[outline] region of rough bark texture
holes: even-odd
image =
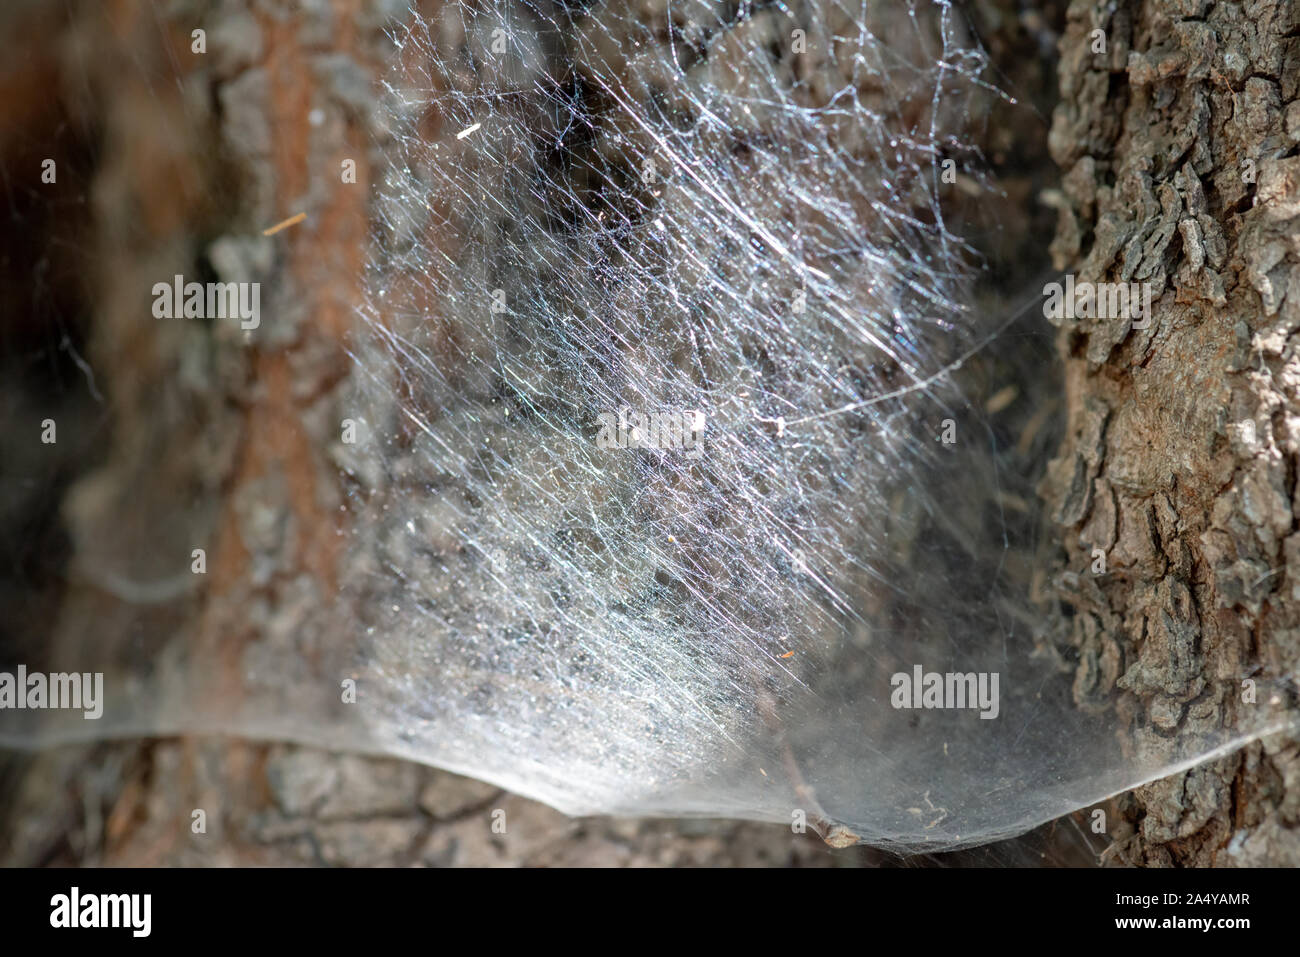
[[[1061,46],[1060,93],[1050,140],[1066,197],[1053,250],[1057,265],[1086,281],[1151,282],[1156,302],[1145,330],[1117,320],[1066,322],[1059,339],[1066,369],[1068,437],[1043,487],[1069,555],[1061,580],[1081,661],[1075,690],[1082,707],[1118,694],[1122,709],[1142,709],[1151,728],[1232,726],[1247,707],[1277,707],[1294,689],[1268,684],[1269,676],[1295,674],[1300,661],[1300,499],[1295,485],[1300,429],[1300,155],[1300,7],[1288,0],[1152,0],[1123,4],[1074,0]],[[1110,858],[1156,865],[1300,865],[1300,746],[1278,735],[1228,757],[1140,789],[1129,798]],[[1257,703],[1244,703],[1240,694],[1206,696],[1207,676],[1240,676],[1255,657],[1263,666]],[[1095,548],[1106,554],[1106,575],[1090,574]],[[1104,33],[1105,52],[1092,52],[1097,29]]]

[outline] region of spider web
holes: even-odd
[[[831,839],[933,849],[989,840],[1075,809],[1187,757],[1179,745],[1141,756],[1109,726],[1078,711],[1069,695],[1071,668],[1028,606],[1034,524],[1007,518],[1005,502],[1034,500],[1027,476],[1005,473],[1011,455],[953,375],[1009,321],[974,308],[981,261],[945,217],[945,169],[959,168],[969,189],[982,182],[968,127],[998,93],[984,82],[986,63],[948,3],[813,3],[484,4],[448,7],[397,38],[401,68],[387,90],[397,159],[386,184],[362,367],[372,373],[362,401],[376,446],[356,446],[357,497],[380,530],[377,565],[362,606],[383,609],[366,655],[401,702],[382,721],[424,759],[493,780],[569,811],[725,815],[808,822]],[[1000,675],[1000,714],[894,708],[892,676],[914,669]],[[702,451],[601,447],[598,422],[621,411],[691,410],[703,414]]]
[[[337,634],[306,651],[277,644],[251,650],[238,706],[214,703],[203,663],[179,653],[119,679],[140,706],[101,725],[3,734],[24,743],[107,733],[222,731],[403,756],[482,778],[574,813],[701,815],[806,823],[831,840],[933,851],[997,840],[1229,749],[1273,725],[1151,739],[1074,703],[1071,651],[1052,615],[1029,598],[1043,561],[1033,484],[1052,429],[1024,442],[1032,407],[1005,421],[991,397],[1014,385],[1029,399],[1057,388],[1043,359],[1051,342],[1023,348],[1019,309],[987,301],[976,197],[991,189],[972,143],[994,97],[983,55],[949,2],[484,2],[443,6],[394,35],[394,65],[382,99],[387,134],[367,298],[353,347],[355,388],[344,404],[356,436],[333,450],[349,484],[352,535]],[[997,709],[896,707],[894,676],[925,672],[998,676]],[[609,421],[639,423],[629,448],[602,441]],[[339,676],[356,681],[356,703],[339,701]]]

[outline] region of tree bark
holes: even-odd
[[[1074,0],[1061,44],[1060,91],[1049,144],[1063,174],[1064,204],[1053,249],[1056,264],[1084,281],[1150,282],[1155,295],[1153,314],[1143,330],[1113,319],[1066,322],[1060,332],[1069,432],[1043,488],[1067,551],[1060,592],[1073,611],[1073,640],[1081,658],[1075,691],[1081,705],[1118,693],[1122,713],[1155,728],[1233,726],[1242,709],[1294,698],[1294,688],[1270,683],[1271,676],[1295,674],[1300,663],[1300,542],[1295,468],[1300,419],[1295,331],[1300,328],[1300,159],[1295,152],[1300,133],[1300,7],[1286,0],[1216,3],[1205,0],[1153,0],[1124,4]],[[1152,865],[1300,865],[1300,748],[1294,738],[1276,735],[1232,755],[1139,789],[1126,800],[1111,857]],[[1260,682],[1256,704],[1235,695],[1203,700],[1206,676],[1237,675]],[[1106,575],[1089,574],[1095,548],[1105,553]]]
[[[59,508],[72,543],[68,586],[43,600],[53,642],[98,641],[104,649],[131,647],[141,634],[204,645],[235,669],[250,642],[313,641],[329,629],[320,618],[337,586],[342,490],[325,452],[349,373],[343,337],[358,291],[377,118],[373,85],[387,54],[378,3],[338,3],[327,26],[286,5],[254,3],[147,5],[72,4],[67,19],[33,11],[34,35],[51,37],[27,74],[14,67],[4,78],[50,92],[58,109],[23,114],[35,140],[62,110],[96,157],[79,189],[94,200],[86,234],[73,245],[92,266],[79,305],[93,316],[85,346],[105,403],[66,418],[106,416],[113,426],[99,461],[82,455],[79,482]],[[1300,329],[1300,157],[1300,12],[1288,1],[1135,0],[1112,12],[1110,2],[1074,0],[1061,44],[1060,93],[1049,144],[1063,175],[1054,261],[1083,281],[1150,281],[1159,291],[1149,328],[1081,321],[1060,330],[1069,433],[1042,489],[1065,553],[1058,581],[1080,663],[1075,689],[1081,708],[1116,699],[1126,720],[1143,713],[1148,724],[1232,722],[1243,702],[1229,697],[1193,711],[1201,677],[1262,662],[1260,701],[1290,691],[1267,682],[1300,664],[1300,505],[1294,465],[1300,425],[1295,329]],[[184,738],[59,750],[17,766],[0,852],[8,863],[830,863],[811,840],[760,826],[566,821],[547,809],[429,768],[281,746]],[[1114,863],[1205,865],[1300,864],[1300,744],[1279,737],[1122,797],[1105,860]],[[199,268],[274,278],[278,332],[249,346],[227,329],[199,342],[192,327],[141,325],[142,292],[159,277]],[[1005,18],[983,38],[1033,93],[1041,60],[1005,2],[979,5]],[[498,803],[524,825],[496,841],[484,821]],[[205,543],[209,572],[198,589],[183,570],[196,543]],[[993,150],[1033,157],[1043,146],[1018,130]],[[1022,218],[1036,182],[1029,174],[1006,188]],[[171,72],[203,72],[203,96],[187,98]],[[307,221],[268,238],[260,230],[301,211]],[[191,30],[204,28],[210,49],[201,59],[191,53]],[[209,808],[206,836],[190,830],[193,809]],[[357,184],[339,184],[342,159],[357,161]],[[1095,547],[1106,555],[1107,574],[1089,575]],[[837,860],[879,861],[859,849]],[[64,442],[62,456],[94,445]],[[1100,28],[1106,52],[1091,52]]]

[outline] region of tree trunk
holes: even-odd
[[[1215,4],[1205,0],[1150,0],[1122,5],[1074,0],[1061,46],[1060,93],[1049,143],[1067,196],[1053,249],[1057,265],[1085,281],[1150,282],[1154,293],[1153,315],[1141,330],[1117,319],[1065,322],[1060,333],[1069,433],[1043,487],[1068,555],[1061,583],[1081,660],[1075,694],[1082,700],[1121,691],[1121,707],[1155,727],[1232,724],[1241,710],[1293,698],[1295,689],[1270,682],[1270,675],[1294,675],[1300,662],[1300,500],[1296,492],[1296,456],[1300,427],[1295,330],[1300,329],[1300,158],[1295,155],[1300,132],[1300,6],[1283,0]],[[1123,805],[1127,828],[1112,832],[1115,858],[1141,864],[1197,865],[1300,865],[1300,748],[1292,737],[1274,736],[1229,756],[1139,789]],[[1198,702],[1205,674],[1233,675],[1256,658],[1263,666],[1254,703],[1247,684],[1241,696]],[[1106,574],[1089,575],[1096,548],[1105,554]]]
[[[33,53],[0,68],[17,101],[48,103],[14,118],[26,136],[0,140],[7,172],[28,170],[27,189],[38,190],[39,163],[16,143],[51,142],[70,210],[81,196],[89,211],[42,228],[55,267],[74,275],[56,305],[28,286],[32,310],[89,317],[71,329],[58,374],[82,382],[81,350],[101,376],[53,413],[64,425],[44,504],[10,508],[6,528],[32,509],[68,532],[67,568],[33,570],[23,620],[50,624],[12,640],[11,654],[30,661],[34,644],[85,643],[152,656],[169,640],[186,641],[235,670],[250,643],[321,642],[338,582],[343,490],[326,452],[350,372],[343,338],[359,293],[374,142],[382,138],[374,82],[389,56],[379,2],[334,3],[329,23],[273,3],[80,4],[15,6]],[[1148,724],[1233,721],[1240,699],[1189,710],[1206,669],[1235,674],[1242,660],[1261,660],[1259,704],[1292,692],[1267,676],[1297,672],[1300,563],[1294,457],[1300,434],[1292,332],[1300,327],[1300,157],[1300,12],[1288,1],[1139,0],[1126,5],[1075,0],[1061,41],[1060,92],[1049,147],[1063,174],[1055,263],[1086,281],[1150,281],[1159,292],[1148,328],[1081,320],[1060,330],[1069,433],[1042,489],[1066,554],[1058,580],[1081,661],[1075,688],[1081,707],[1118,696],[1125,717],[1144,712]],[[301,748],[187,738],[69,748],[9,763],[0,854],[7,863],[816,863],[880,861],[864,848],[831,858],[809,839],[760,825],[566,821],[549,809],[431,768]],[[1125,796],[1104,859],[1113,863],[1219,865],[1300,864],[1300,749],[1294,740],[1270,740]],[[141,325],[142,292],[159,277],[200,270],[226,278],[274,278],[276,330],[246,345],[235,328]],[[1032,30],[1001,2],[974,5],[994,23],[983,38],[1020,87],[1040,95],[1038,39],[1056,24],[1053,4]],[[1042,136],[1016,129],[992,149],[1020,156],[1033,172],[1006,186],[1025,249]],[[1025,846],[1077,864],[1079,849],[1052,828]],[[171,73],[203,72],[205,96],[187,98]],[[27,431],[55,399],[42,395],[12,420]],[[497,806],[520,824],[498,839],[486,825]],[[197,542],[206,549],[207,576],[183,575]],[[299,212],[307,219],[268,237],[261,231]],[[340,163],[355,160],[356,185],[340,185]],[[206,30],[207,53],[192,53],[192,29]],[[207,832],[192,831],[193,811],[206,810]],[[1100,547],[1108,572],[1087,574]],[[1106,52],[1091,52],[1100,28]]]

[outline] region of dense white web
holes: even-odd
[[[372,329],[394,361],[362,360],[381,372],[369,402],[389,470],[412,479],[399,503],[385,500],[392,532],[381,580],[399,610],[382,624],[374,655],[396,676],[417,656],[432,666],[409,679],[431,722],[458,727],[458,749],[493,763],[487,770],[570,808],[631,810],[740,758],[755,777],[791,775],[781,744],[764,763],[748,751],[753,737],[785,738],[782,716],[809,688],[810,674],[839,669],[847,641],[871,658],[880,639],[862,611],[896,603],[895,550],[919,547],[897,504],[941,427],[942,370],[979,333],[968,309],[968,256],[945,227],[937,194],[941,160],[968,157],[959,135],[983,66],[944,5],[919,4],[874,14],[865,4],[647,4],[572,10],[525,5],[449,6],[398,40],[404,70],[388,91],[399,157],[385,186],[384,231],[375,270]],[[696,448],[601,448],[598,422],[623,411],[624,418],[682,411],[704,423]],[[745,797],[710,790],[695,811],[750,812]],[[889,681],[869,693],[885,706]]]
[[[1008,833],[1108,792],[1126,761],[1108,728],[1087,727],[1069,699],[1068,664],[1037,646],[1024,569],[1013,560],[1004,503],[1028,476],[1000,476],[996,440],[949,375],[1006,320],[971,308],[978,262],[945,221],[946,168],[974,188],[980,169],[965,128],[987,110],[984,62],[947,3],[817,3],[484,4],[448,7],[398,38],[400,68],[388,91],[396,156],[384,192],[369,314],[367,425],[383,450],[358,445],[352,467],[373,523],[383,529],[364,607],[378,610],[367,662],[400,692],[381,724],[426,758],[494,780],[576,812],[740,814],[788,821],[802,814],[824,832],[907,846],[951,846]],[[893,708],[891,678],[924,670],[999,675],[999,716]],[[599,423],[680,410],[703,419],[698,448],[606,448]]]

